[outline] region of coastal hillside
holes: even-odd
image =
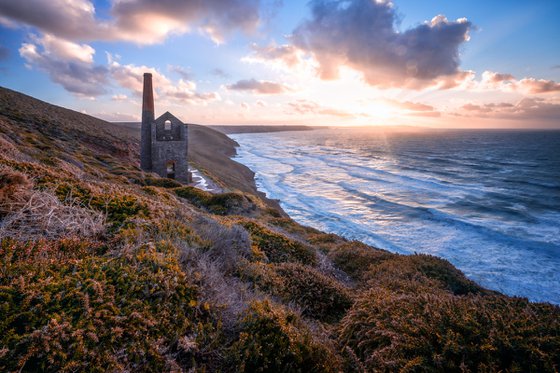
[[[191,163],[225,189],[223,194],[212,194],[140,171],[138,132],[133,128],[113,124],[0,88],[0,372],[82,371],[363,372],[376,371],[553,372],[560,370],[560,307],[507,296],[481,288],[446,261],[429,255],[398,255],[297,224],[273,202],[256,191],[252,171],[230,159],[235,153],[235,142],[223,134],[203,126],[189,126]]]

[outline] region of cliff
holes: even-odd
[[[560,366],[560,311],[559,307],[505,296],[479,287],[445,260],[425,255],[401,256],[299,225],[256,191],[251,171],[230,159],[236,144],[226,136],[203,126],[191,125],[190,160],[228,191],[214,195],[142,172],[138,166],[138,131],[130,126],[116,125],[0,88],[0,315],[0,371],[314,371],[557,371]]]

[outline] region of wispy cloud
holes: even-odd
[[[404,110],[404,114],[409,116],[430,117],[438,117],[442,114],[435,108],[431,105],[426,104],[417,102],[407,101],[389,100],[385,100],[390,104],[394,106]]]
[[[485,71],[482,75],[482,78],[480,83],[482,88],[515,91],[531,94],[539,94],[560,92],[560,83],[550,80],[530,78],[525,78],[518,80],[511,74],[498,73],[489,71]]]
[[[240,80],[233,84],[227,86],[228,90],[247,91],[260,94],[280,94],[285,93],[291,91],[291,88],[283,84],[274,82],[261,80],[251,79],[247,79],[245,80]]]
[[[313,101],[302,99],[288,103],[289,113],[291,114],[296,113],[306,115],[310,114],[317,115],[321,115],[341,117],[349,118],[350,117],[354,117],[354,114],[341,110],[330,107],[326,107],[319,104]]]
[[[495,118],[519,120],[530,121],[547,121],[553,124],[557,124],[558,118],[560,118],[560,102],[549,100],[542,98],[535,97],[533,98],[524,98],[516,103],[503,102],[482,104],[476,103],[469,103],[462,106],[460,111],[455,115],[465,116],[469,116],[487,118]]]
[[[109,54],[109,67],[110,75],[118,85],[131,91],[138,97],[141,95],[143,87],[143,74],[146,72],[151,72],[155,87],[155,94],[161,98],[174,101],[205,105],[212,101],[220,100],[220,95],[216,92],[198,92],[194,82],[181,79],[177,82],[174,82],[154,68],[148,66],[128,64],[124,65],[115,60]]]
[[[228,73],[223,70],[219,68],[215,68],[210,72],[214,75],[221,78],[229,78],[230,76]]]
[[[193,75],[191,71],[181,66],[173,65],[169,65],[168,68],[169,71],[178,74],[182,79],[187,80],[191,80],[193,79]]]

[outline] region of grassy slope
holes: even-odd
[[[560,310],[555,306],[507,297],[481,288],[444,260],[424,255],[400,256],[295,224],[256,193],[250,170],[229,160],[234,143],[223,135],[201,126],[191,126],[191,157],[196,166],[204,170],[230,191],[221,195],[212,195],[146,175],[137,168],[138,145],[137,132],[0,88],[0,340],[0,371],[178,371],[191,369],[213,371],[411,371],[557,371],[560,365]]]
[[[213,179],[217,184],[227,190],[232,189],[256,195],[258,195],[267,206],[279,210],[284,216],[284,213],[276,201],[267,199],[262,192],[257,191],[254,179],[254,173],[247,167],[239,163],[231,161],[231,157],[235,156],[238,144],[223,133],[201,125],[189,124],[189,155],[191,164]],[[140,135],[139,123],[122,123],[115,125],[123,130],[139,141]]]

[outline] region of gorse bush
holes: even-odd
[[[148,217],[150,213],[148,206],[133,195],[129,194],[113,193],[104,193],[94,192],[89,188],[83,185],[77,184],[63,183],[57,186],[55,192],[59,199],[64,202],[74,203],[84,207],[96,210],[106,214],[108,223],[111,223],[113,230],[128,226],[131,219],[138,217]]]
[[[394,257],[394,255],[386,251],[377,249],[356,241],[351,241],[338,246],[329,252],[328,256],[338,268],[344,271],[355,280],[362,279],[365,273],[369,270],[370,266],[378,264],[385,260]]]
[[[0,167],[0,217],[11,210],[9,204],[20,199],[18,195],[21,190],[25,190],[31,187],[31,184],[25,174],[13,170],[9,168]]]
[[[294,303],[302,309],[302,314],[309,317],[328,322],[335,322],[341,318],[352,303],[352,299],[349,290],[335,280],[321,273],[314,268],[297,263],[268,264],[262,263],[247,263],[241,270],[242,276],[252,282],[261,290],[278,297],[287,303]]]
[[[214,330],[207,313],[197,302],[198,290],[180,270],[174,248],[165,242],[143,247],[125,259],[95,256],[98,249],[79,242],[44,242],[40,245],[22,246],[12,242],[3,241],[0,255],[2,259],[0,271],[6,274],[0,278],[0,309],[3,316],[0,322],[0,340],[3,350],[0,360],[0,371],[24,371],[126,370],[166,370],[173,364],[186,363],[177,360],[180,355],[179,339],[193,335],[202,337]]]
[[[349,290],[333,279],[308,266],[306,266],[296,263],[284,263],[275,266],[275,271],[283,281],[283,285],[280,292],[286,301],[295,303],[303,309],[303,314],[323,321],[334,322],[341,318],[352,304],[352,299]]]
[[[266,260],[277,263],[288,262],[298,262],[311,265],[316,264],[317,260],[315,254],[311,248],[299,242],[289,238],[281,234],[272,231],[252,221],[245,221],[240,224],[248,230],[256,253],[263,253]]]
[[[252,303],[241,320],[241,331],[238,339],[231,347],[229,353],[229,359],[238,372],[335,372],[339,370],[339,362],[336,356],[330,350],[314,339],[310,332],[297,315],[266,300]]]
[[[214,194],[189,186],[173,189],[178,196],[187,200],[199,207],[205,209],[209,212],[219,215],[244,214],[249,213],[256,208],[255,204],[246,196],[240,193],[228,193]]]
[[[395,255],[374,266],[370,266],[366,276],[369,281],[369,286],[381,286],[399,292],[414,292],[419,290],[418,286],[429,292],[432,288],[445,290],[457,295],[483,293],[489,293],[467,278],[466,278],[462,272],[443,259],[428,255],[419,254],[405,256],[401,255]]]
[[[429,372],[452,371],[466,371],[475,372],[486,371],[555,372],[560,364],[560,313],[557,307],[544,304],[531,304],[526,299],[512,298],[501,296],[455,296],[447,292],[398,294],[385,289],[372,289],[361,295],[340,323],[340,342],[351,349],[368,371],[425,371]]]
[[[154,178],[148,177],[144,179],[144,183],[148,186],[152,186],[166,188],[177,188],[182,186],[183,185],[179,182],[173,179],[167,178]]]

